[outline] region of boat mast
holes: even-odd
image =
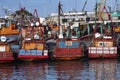
[[[97,6],[98,8],[97,4],[98,6],[97,0],[96,0],[95,11],[95,22],[93,35],[94,35],[93,38],[93,40],[95,40],[95,36],[97,23],[96,24],[97,18]]]
[[[61,4],[59,0],[58,9],[58,32],[59,38],[63,38],[63,34],[62,27],[60,24],[60,19],[61,11],[62,7],[61,9]]]
[[[59,27],[58,31],[59,29],[58,34],[60,34],[60,5],[61,7],[60,2],[59,0],[58,9],[58,29]]]

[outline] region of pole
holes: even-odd
[[[59,0],[58,9],[58,34],[60,34],[60,9],[61,5]]]

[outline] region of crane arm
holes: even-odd
[[[82,10],[83,12],[87,3],[87,0],[86,0],[83,6]]]

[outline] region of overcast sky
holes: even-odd
[[[57,7],[59,0],[0,0],[0,16],[4,15],[4,12],[2,8],[5,7],[11,10],[11,12],[15,12],[14,11],[19,9],[20,5],[23,7],[27,8],[25,9],[33,13],[34,9],[37,9],[37,11],[40,17],[41,15],[42,17],[50,15],[52,13],[57,13]],[[63,8],[62,6],[64,12],[70,11],[72,10],[81,11],[83,6],[85,2],[85,0],[60,0],[60,1],[63,6]],[[87,4],[85,8],[85,11],[93,11],[95,6],[96,0],[87,0]],[[115,5],[115,1],[117,0],[107,0],[107,6],[111,6],[112,7],[112,11]],[[117,1],[120,3],[120,0]]]

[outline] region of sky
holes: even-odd
[[[52,13],[57,13],[57,6],[59,1],[60,1],[63,6],[62,5],[63,12],[66,12],[74,10],[77,11],[81,11],[83,6],[85,2],[85,0],[4,0],[0,0],[0,16],[6,15],[5,14],[3,10],[3,8],[7,8],[11,11],[9,12],[15,12],[13,11],[19,10],[20,6],[22,7],[26,7],[24,8],[32,13],[34,12],[34,9],[37,9],[38,15],[42,17],[46,17],[50,15]],[[94,6],[95,8],[96,1],[100,1],[98,0],[87,0],[87,3],[84,10],[87,11],[94,11]],[[111,6],[112,10],[114,10],[115,2],[117,0],[106,0],[107,4],[106,2],[107,5],[105,6]],[[120,0],[118,0],[118,3],[120,3]]]

